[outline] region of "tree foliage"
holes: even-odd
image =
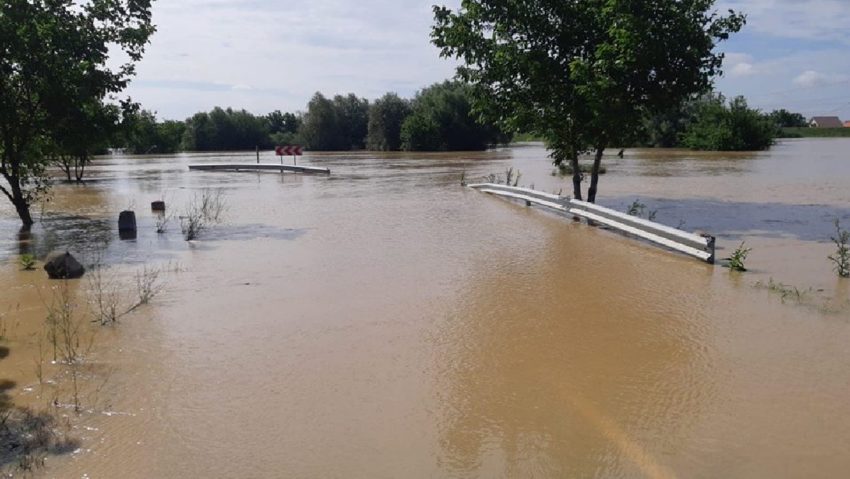
[[[701,150],[734,151],[742,151],[763,150],[772,145],[777,131],[775,123],[771,117],[748,107],[746,100],[739,96],[727,103],[722,95],[716,95],[704,98],[697,106],[696,119],[691,123],[682,137],[682,145],[689,148]]]
[[[780,110],[775,110],[770,113],[770,117],[775,124],[780,128],[786,128],[805,127],[809,126],[805,116],[799,113],[791,112],[785,109],[778,109]]]
[[[401,134],[402,125],[411,112],[410,102],[401,98],[396,93],[388,93],[373,103],[369,111],[368,132],[366,145],[368,149],[379,151],[395,151],[400,150],[402,145]]]
[[[299,134],[309,149],[323,151],[339,151],[364,148],[368,130],[369,102],[352,94],[345,96],[337,95],[332,100],[317,92],[309,102]]]
[[[215,108],[209,112],[199,112],[184,121],[158,122],[153,112],[130,108],[124,112],[121,135],[111,145],[122,147],[133,153],[168,153],[176,151],[224,151],[251,150],[258,146],[265,149],[277,145],[298,144],[315,151],[344,151],[368,148],[376,150],[394,151],[404,148],[412,150],[478,150],[486,148],[489,144],[506,142],[508,138],[493,124],[481,123],[479,116],[472,111],[472,91],[470,87],[456,82],[446,82],[421,90],[414,100],[403,99],[394,93],[388,93],[372,103],[353,94],[329,98],[318,92],[311,98],[305,114],[285,113],[278,110],[261,116],[242,110]],[[403,142],[403,131],[407,132],[407,142]]]
[[[45,167],[50,160],[51,142],[67,145],[69,138],[58,131],[59,125],[71,123],[75,118],[90,122],[105,100],[124,89],[134,72],[134,64],[140,60],[149,37],[155,31],[151,21],[150,0],[91,0],[84,2],[53,0],[5,0],[0,5],[0,156],[0,172],[5,184],[0,184],[0,190],[14,205],[24,226],[29,227],[33,222],[29,210],[30,204],[47,190]],[[110,52],[122,52],[127,58],[126,63],[115,65],[108,62]]]
[[[244,110],[223,109],[218,106],[209,112],[198,112],[186,121],[182,144],[183,149],[189,151],[229,151],[253,149],[257,147],[266,149],[272,146],[266,118],[254,115]]]
[[[104,153],[119,132],[121,111],[117,104],[105,104],[99,101],[91,101],[85,104],[76,105],[68,110],[53,126],[45,139],[45,155],[64,172],[68,181],[82,181],[87,167],[90,163],[94,155]]]
[[[433,85],[418,92],[412,103],[412,111],[403,123],[401,130],[402,149],[416,151],[446,151],[485,150],[489,145],[506,141],[505,135],[493,124],[482,123],[472,109],[472,88],[468,85],[458,82],[447,81]]]
[[[644,146],[667,148],[680,146],[681,137],[690,125],[696,118],[700,98],[685,100],[678,106],[663,111],[652,113],[647,113],[642,122],[642,130],[635,144]]]
[[[731,11],[724,17],[712,11],[714,0],[595,0],[580,1],[542,0],[532,2],[517,2],[510,0],[464,0],[457,12],[445,7],[434,7],[435,25],[431,37],[444,56],[460,58],[465,64],[458,69],[458,76],[474,85],[477,109],[511,130],[535,134],[545,138],[554,162],[570,161],[573,167],[574,197],[582,198],[579,154],[593,150],[596,154],[587,198],[594,202],[602,153],[609,144],[629,141],[635,136],[646,111],[666,111],[692,95],[707,90],[713,77],[720,72],[723,56],[713,51],[716,44],[743,27],[744,17]]]
[[[266,115],[266,120],[271,142],[273,145],[289,145],[302,143],[297,133],[302,123],[301,117],[293,113],[282,113],[278,110]]]
[[[158,122],[155,113],[147,110],[132,110],[125,112],[119,137],[114,145],[119,146],[134,154],[165,153],[173,153],[182,150],[182,141],[185,131],[185,122],[169,121]]]

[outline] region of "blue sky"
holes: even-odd
[[[429,42],[432,0],[299,0],[159,0],[154,3],[154,21],[159,27],[127,93],[146,108],[157,111],[160,118],[181,119],[214,106],[244,108],[255,113],[303,110],[312,94],[318,90],[328,95],[352,92],[372,100],[391,90],[408,97],[424,86],[453,76],[454,63],[439,58],[438,52]],[[717,81],[717,88],[728,96],[745,95],[753,106],[767,110],[784,107],[807,115],[836,115],[850,121],[850,0],[718,0],[717,9],[733,8],[748,14],[748,26],[721,47],[726,54],[725,75]],[[456,7],[460,0],[445,1],[448,6]]]

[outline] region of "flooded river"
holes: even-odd
[[[746,240],[750,273],[738,274],[558,216],[462,188],[459,181],[519,168],[522,184],[549,191],[569,190],[569,179],[556,176],[542,146],[531,144],[482,153],[433,154],[309,154],[298,162],[332,169],[332,177],[266,173],[189,172],[188,163],[254,161],[253,154],[111,157],[98,160],[86,186],[57,184],[52,201],[34,209],[37,224],[30,236],[20,237],[14,212],[3,203],[0,214],[0,407],[44,409],[54,414],[69,443],[49,453],[37,477],[77,478],[282,477],[598,477],[603,478],[842,477],[850,468],[850,280],[838,280],[827,260],[834,217],[850,226],[850,140],[792,140],[757,154],[702,154],[664,150],[630,150],[623,159],[606,157],[608,172],[600,181],[600,203],[624,210],[636,199],[662,223],[717,234],[720,258]],[[39,271],[21,271],[18,255],[68,248],[86,261],[108,264],[112,283],[132,294],[135,274],[144,266],[161,268],[162,293],[110,326],[84,321],[79,337],[87,344],[77,390],[81,413],[73,412],[67,367],[52,362],[44,325],[46,307],[61,286]],[[176,214],[204,188],[222,189],[227,207],[222,224],[210,227],[197,242],[183,241],[177,218],[159,235],[148,204],[163,197]],[[118,240],[117,214],[130,206],[138,213],[139,233],[135,240]],[[81,316],[93,286],[86,278],[68,284]],[[16,466],[8,454],[0,469]]]

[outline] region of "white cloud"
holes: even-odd
[[[127,92],[147,108],[157,110],[164,118],[184,118],[199,110],[207,110],[215,106],[242,108],[261,114],[276,109],[291,111],[302,110],[313,93],[319,90],[328,95],[351,92],[373,99],[390,90],[410,96],[418,89],[454,75],[454,62],[439,59],[438,49],[429,43],[432,20],[431,0],[364,0],[356,3],[345,0],[182,0],[172,2],[154,2],[153,19],[157,29],[145,56],[137,68],[138,76]],[[192,95],[186,95],[194,83],[198,85]],[[224,85],[224,88],[208,88],[202,85]]]
[[[842,82],[847,80],[847,76],[844,75],[828,74],[821,73],[813,70],[807,70],[794,78],[793,83],[804,88],[809,88]]]
[[[802,113],[806,116],[833,115],[850,118],[850,96],[847,92],[850,81],[850,58],[844,48],[829,50],[800,50],[781,57],[755,62],[757,75],[735,77],[729,74],[718,80],[717,87],[728,97],[744,95],[751,106],[767,111],[783,108]]]
[[[749,54],[733,52],[725,53],[724,64],[724,70],[732,77],[744,77],[754,75],[759,72],[753,62],[753,57]]]
[[[724,11],[728,8],[748,14],[747,30],[782,38],[789,38],[819,41],[850,45],[850,2],[846,0],[721,0],[717,5],[718,10]]]
[[[796,77],[793,81],[794,84],[807,88],[810,88],[826,82],[826,76],[813,70],[807,70]]]
[[[755,69],[753,64],[747,63],[739,63],[734,66],[730,71],[730,75],[738,77],[745,76],[749,76],[755,74]]]
[[[181,119],[214,106],[244,108],[259,114],[278,109],[289,111],[303,110],[311,95],[318,90],[328,95],[351,92],[373,99],[390,90],[408,96],[426,85],[453,76],[454,61],[440,59],[437,48],[430,44],[431,4],[445,2],[456,8],[461,0],[309,0],[165,0],[153,3],[153,19],[158,28],[143,60],[137,67],[138,76],[127,92],[135,99],[164,117]],[[850,0],[719,0],[718,10],[732,7],[749,14],[744,32],[723,45],[736,51],[727,53],[724,63],[725,77],[717,82],[726,95],[743,94],[765,108],[779,103],[796,102],[799,109],[819,110],[822,105],[803,103],[805,96],[796,92],[838,87],[836,78],[850,78]],[[818,83],[822,78],[793,80],[809,70],[826,76],[826,82],[818,88],[803,88],[809,82]]]

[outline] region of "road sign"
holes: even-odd
[[[275,151],[276,155],[281,156],[302,156],[302,147],[298,145],[287,145],[285,146],[276,146]]]

